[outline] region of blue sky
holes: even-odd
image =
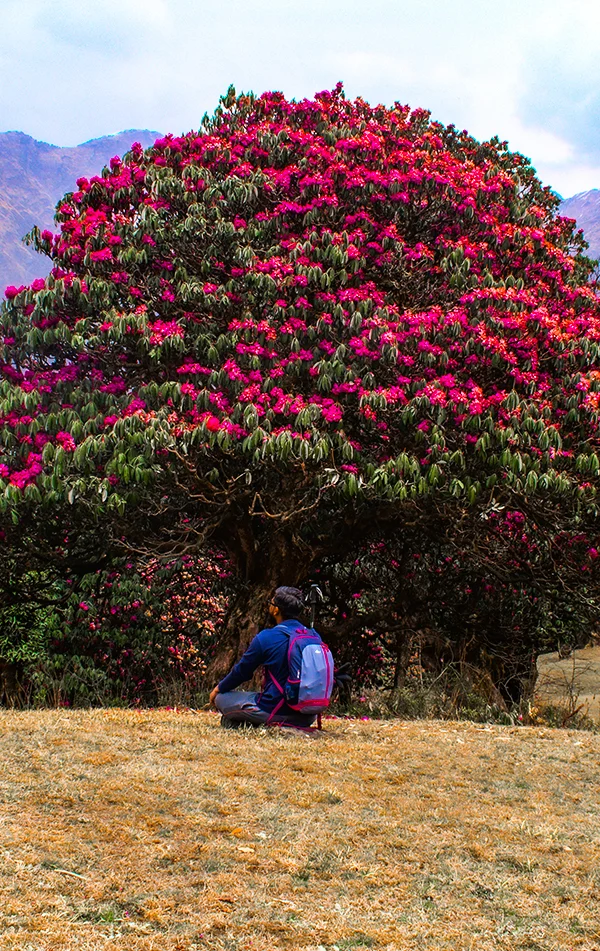
[[[240,90],[282,89],[289,97],[302,98],[342,80],[349,96],[360,95],[372,102],[401,102],[430,109],[436,119],[465,128],[480,139],[496,134],[531,158],[543,181],[565,197],[600,185],[600,3],[596,0],[304,0],[226,0],[119,0],[113,4],[97,0],[0,0],[0,131],[19,130],[57,145],[70,145],[124,129],[143,128],[179,133],[197,128],[205,111],[211,112],[230,83]]]

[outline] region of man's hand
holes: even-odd
[[[215,699],[218,693],[219,693],[219,689],[218,684],[211,692],[209,698],[209,703],[213,706],[215,706]]]

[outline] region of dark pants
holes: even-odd
[[[217,693],[215,700],[215,706],[222,715],[222,721],[223,725],[247,724],[257,726],[269,723],[302,727],[308,727],[312,725],[315,719],[315,715],[296,713],[276,714],[271,719],[271,714],[257,706],[256,701],[258,694],[253,692],[231,691],[224,693]]]

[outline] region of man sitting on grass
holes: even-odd
[[[269,723],[299,727],[310,727],[316,717],[312,714],[303,714],[293,710],[283,703],[281,690],[277,685],[284,686],[289,674],[288,661],[289,635],[304,626],[298,619],[303,607],[303,594],[298,588],[282,586],[277,588],[267,607],[276,627],[262,629],[254,638],[242,657],[229,673],[211,692],[210,701],[222,715],[221,724],[227,727],[235,727],[242,724],[259,725]],[[251,678],[257,668],[262,665],[265,669],[265,682],[261,693],[238,691],[238,687]]]

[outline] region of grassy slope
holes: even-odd
[[[542,703],[559,704],[568,711],[577,709],[594,720],[600,721],[600,646],[589,646],[583,649],[574,651],[569,657],[561,659],[556,652],[539,656],[537,660],[538,678],[536,685],[536,694]]]
[[[24,951],[124,951],[314,949],[478,949],[534,950],[600,949],[600,798],[598,792],[599,735],[453,723],[328,721],[324,736],[220,731],[216,717],[208,714],[112,711],[68,712],[0,713],[0,948]]]

